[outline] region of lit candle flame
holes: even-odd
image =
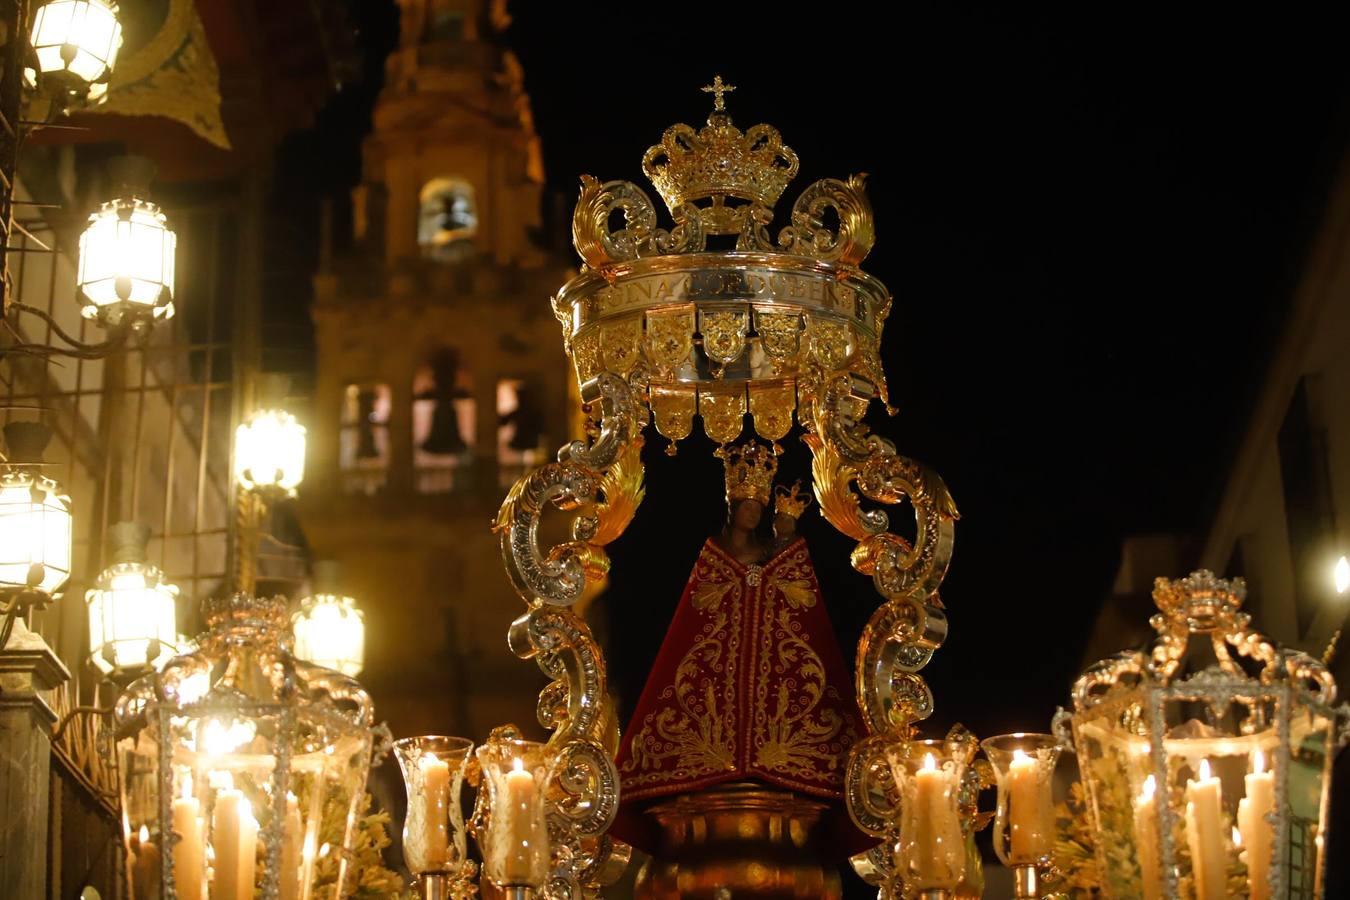
[[[1266,762],[1264,753],[1258,748],[1253,753],[1252,767],[1254,774],[1262,774],[1265,770]]]
[[[1211,767],[1207,758],[1201,760],[1198,773],[1198,779],[1202,781],[1212,779]]]
[[[318,854],[319,858],[323,858],[327,856],[331,848],[329,843],[326,842],[321,846]]]
[[[1013,755],[1013,763],[1024,763],[1030,760],[1029,755],[1023,750],[1019,748],[1014,750]]]
[[[1333,571],[1335,587],[1338,595],[1350,590],[1350,560],[1343,554],[1336,563]]]
[[[937,767],[935,758],[933,754],[929,753],[924,755],[923,771],[935,771]]]
[[[1152,800],[1156,792],[1156,780],[1154,775],[1149,775],[1145,780],[1143,784],[1140,799],[1141,803]]]
[[[513,759],[513,772],[520,772],[524,771],[524,766],[522,758],[517,757]]]
[[[138,837],[140,845],[143,846],[149,841],[149,833],[147,825],[142,825],[139,830]]]
[[[1238,828],[1235,825],[1232,829],[1232,842],[1236,848],[1241,848],[1242,844],[1242,837]]]
[[[182,787],[182,799],[188,799],[194,796],[194,786],[192,774],[190,770],[183,772]]]

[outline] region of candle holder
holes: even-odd
[[[1048,873],[1055,837],[1055,816],[1053,802],[1053,776],[1061,750],[1058,739],[1048,734],[1015,733],[988,738],[980,744],[994,771],[997,790],[997,803],[994,827],[994,849],[999,859],[1014,872],[1015,896],[1019,898],[1040,898],[1042,882]]]
[[[907,889],[925,900],[945,900],[952,897],[965,876],[967,855],[962,820],[962,791],[969,757],[949,741],[931,740],[912,740],[894,744],[887,748],[887,756],[900,797],[900,820],[896,859],[899,874]]]
[[[1240,893],[1252,900],[1324,896],[1325,841],[1332,760],[1349,735],[1345,707],[1336,705],[1337,683],[1322,663],[1301,652],[1279,646],[1257,631],[1244,611],[1245,585],[1200,571],[1180,580],[1157,579],[1153,596],[1159,612],[1150,620],[1159,635],[1150,648],[1119,653],[1088,668],[1073,686],[1074,710],[1056,715],[1056,735],[1075,744],[1104,897],[1152,900],[1186,895],[1201,900],[1219,900]]]
[[[475,751],[490,795],[486,833],[481,833],[484,874],[490,883],[499,888],[510,898],[523,898],[531,891],[543,888],[550,874],[550,847],[546,816],[548,792],[554,775],[555,758],[546,745],[529,740],[492,740]]]
[[[466,836],[460,793],[473,746],[469,739],[451,736],[419,736],[395,741],[393,748],[405,782],[407,809],[403,831],[403,852],[408,869],[416,876],[422,896],[428,900],[453,897],[457,900],[473,896],[476,867],[468,858]]]
[[[341,896],[348,877],[347,856],[356,836],[356,812],[367,778],[373,748],[373,705],[364,690],[349,677],[296,660],[290,651],[285,598],[257,598],[240,594],[206,600],[202,609],[208,625],[197,650],[172,658],[162,669],[137,679],[118,697],[114,717],[125,857],[132,898],[173,898],[177,900],[315,900],[319,861],[335,853],[326,865],[337,869],[333,896]]]

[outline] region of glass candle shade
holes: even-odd
[[[403,832],[403,850],[407,868],[415,875],[442,873],[454,875],[460,872],[467,858],[466,839],[460,795],[463,779],[473,745],[469,739],[450,736],[420,736],[395,741],[394,750],[404,779],[407,798],[407,810]]]
[[[530,741],[505,740],[489,742],[476,751],[490,795],[490,814],[483,847],[484,873],[490,882],[499,887],[543,888],[550,870],[550,849],[546,820],[547,794],[553,776],[554,758],[545,745]]]
[[[887,756],[899,791],[901,811],[897,861],[906,886],[919,890],[955,890],[965,874],[966,851],[960,806],[960,794],[966,766],[965,758],[954,755],[944,742],[935,739],[900,743],[888,749]]]
[[[1061,749],[1054,736],[1043,734],[1015,733],[988,738],[980,744],[994,770],[997,788],[997,803],[994,827],[994,848],[1001,862],[1011,867],[1036,865],[1051,854],[1055,838],[1055,817],[1053,801],[1053,776]]]

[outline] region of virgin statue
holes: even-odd
[[[715,815],[709,809],[740,808],[753,796],[775,808],[781,821],[799,821],[796,833],[835,832],[812,846],[853,847],[858,837],[841,811],[844,771],[849,748],[862,734],[849,673],[836,641],[805,540],[797,535],[797,521],[811,501],[797,487],[772,489],[778,462],[771,447],[754,442],[722,448],[728,513],[724,530],[704,542],[616,758],[621,778],[621,811],[615,835],[659,857],[647,877],[647,897],[667,896],[656,884],[676,877],[681,854],[690,849],[670,835],[691,832],[687,817]],[[799,867],[810,847],[787,848],[786,864]],[[772,512],[772,538],[761,535],[764,514]],[[817,896],[833,896],[838,887],[821,882]],[[765,848],[753,850],[762,861]]]

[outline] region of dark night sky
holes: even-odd
[[[1344,22],[1251,15],[1084,5],[1035,16],[924,5],[824,4],[810,17],[782,5],[685,3],[654,6],[609,0],[595,4],[515,3],[510,39],[524,66],[552,189],[574,199],[579,173],[639,181],[641,153],[677,120],[701,125],[709,99],[697,89],[718,73],[739,87],[727,103],[736,124],[773,123],[803,161],[781,207],[814,179],[867,171],[879,243],[865,264],[895,295],[883,356],[900,416],[875,423],[900,449],[940,471],[962,509],[952,567],[942,592],[951,618],[951,637],[925,672],[938,697],[935,731],[958,718],[980,734],[1043,729],[1081,667],[1081,643],[1115,573],[1122,537],[1143,531],[1203,531],[1274,342],[1346,140],[1350,93]],[[625,701],[633,702],[700,543],[721,516],[721,468],[698,436],[673,460],[648,452],[648,501],[616,548],[610,625],[625,638],[610,656]],[[344,192],[354,181],[373,83],[351,87],[291,149],[323,145],[326,159],[297,190]],[[846,569],[848,544],[815,518],[807,533],[846,645],[877,602],[869,583]],[[357,4],[376,65],[392,35],[392,6]],[[803,466],[805,451],[793,440],[787,468]]]

